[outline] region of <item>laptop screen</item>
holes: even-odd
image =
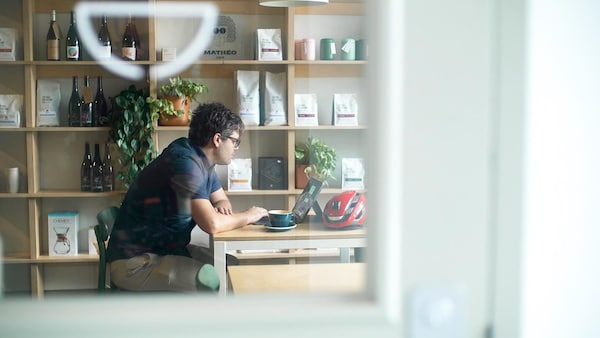
[[[323,182],[311,177],[308,182],[303,191],[297,200],[292,210],[296,223],[300,223],[303,222],[306,216],[315,203],[320,192],[323,186]]]

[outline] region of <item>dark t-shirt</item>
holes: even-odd
[[[189,256],[186,247],[190,240],[190,235],[195,223],[191,216],[191,199],[209,199],[209,195],[222,187],[212,164],[199,147],[192,145],[187,138],[179,138],[171,143],[161,154],[141,172],[129,189],[122,203],[112,231],[107,251],[107,261],[130,258],[147,252],[163,255],[171,254]]]

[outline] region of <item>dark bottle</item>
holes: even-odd
[[[102,22],[99,31],[98,35],[98,39],[100,43],[96,56],[97,59],[110,59],[112,54],[112,45],[107,23],[107,16],[103,14],[102,18]]]
[[[74,127],[79,127],[80,125],[81,103],[81,99],[79,94],[78,85],[78,80],[77,76],[73,76],[73,83],[71,96],[69,101],[68,114],[68,125]]]
[[[75,13],[71,10],[71,21],[66,39],[66,59],[69,61],[77,61],[81,60],[80,51],[81,53],[81,48],[78,35],[76,21],[76,17]]]
[[[100,151],[99,144],[96,143],[94,146],[94,158],[92,163],[91,172],[91,192],[100,192],[104,191],[103,186],[104,182],[103,171],[103,165],[100,156]]]
[[[105,126],[109,125],[108,114],[108,103],[105,96],[104,97],[102,78],[101,76],[98,76],[97,81],[97,91],[94,100],[94,122],[95,126]]]
[[[122,38],[122,59],[127,60],[136,61],[136,53],[137,43],[136,38],[134,32],[134,28],[131,19],[130,15]]]
[[[85,150],[83,160],[81,167],[81,191],[91,191],[91,186],[92,166],[92,162],[89,143],[85,142]]]
[[[134,38],[136,42],[136,60],[141,60],[145,59],[145,54],[142,48],[142,44],[139,36],[135,22],[135,17],[131,17],[131,27]]]
[[[52,10],[52,15],[49,27],[47,34],[47,60],[56,61],[60,60],[59,52],[60,40],[62,36],[59,25],[56,21],[56,10]]]
[[[102,164],[103,168],[102,167],[103,173],[103,185],[104,191],[113,191],[115,183],[114,170],[112,164],[109,145],[107,142],[105,145],[105,153],[104,160]]]
[[[93,126],[94,116],[94,98],[93,98],[88,75],[84,75],[84,81],[83,94],[81,98],[81,106],[80,125],[83,127],[89,127]]]

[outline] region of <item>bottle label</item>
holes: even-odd
[[[89,176],[85,175],[81,177],[81,191],[91,191],[91,181]]]
[[[72,60],[78,60],[79,58],[79,46],[67,46],[67,59]]]
[[[127,59],[130,60],[135,61],[136,59],[136,48],[134,47],[123,47],[122,50],[122,56]]]
[[[107,59],[111,58],[111,46],[101,46],[99,47],[98,48],[97,57],[100,59]]]
[[[102,192],[103,190],[103,179],[101,174],[99,175],[94,175],[92,179],[92,189],[90,189],[94,192]]]
[[[47,59],[50,60],[55,60],[53,61],[59,60],[59,40],[48,40],[47,43],[48,43],[47,52]]]

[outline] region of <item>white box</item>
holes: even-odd
[[[74,256],[78,254],[78,247],[77,236],[79,225],[79,212],[52,212],[48,214],[48,247],[50,256]]]
[[[91,255],[99,255],[98,251],[97,246],[98,245],[95,233],[94,228],[93,226],[90,226],[88,230],[88,253]]]
[[[162,48],[162,61],[175,61],[176,59],[176,48]]]

